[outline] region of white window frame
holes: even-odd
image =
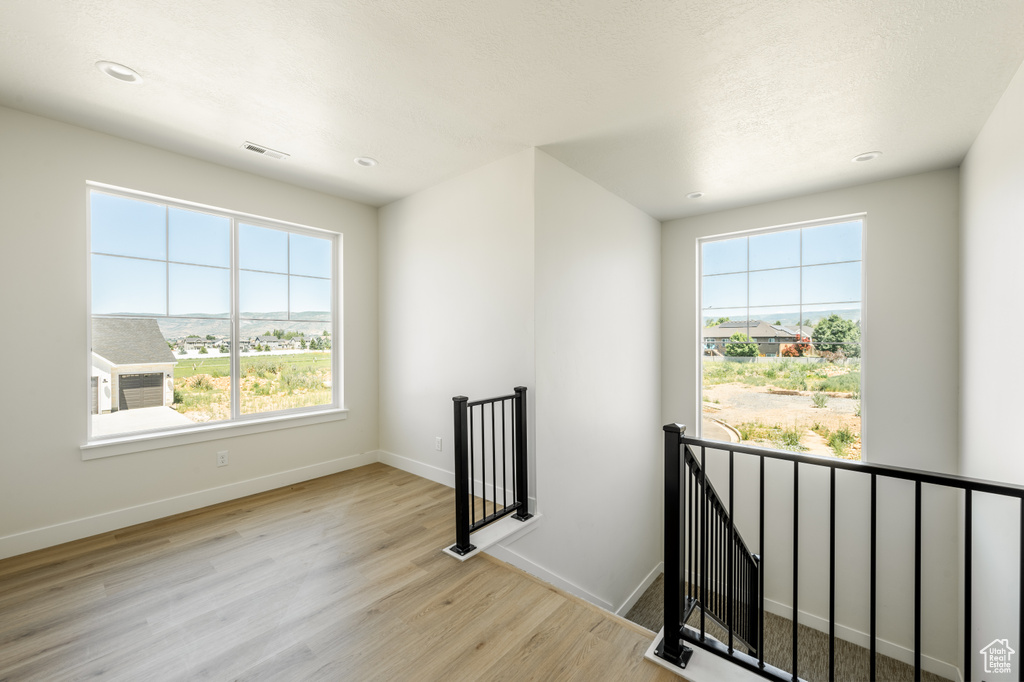
[[[91,181],[86,181],[86,322],[85,377],[92,373],[92,282],[91,195],[93,191],[178,208],[214,214],[230,219],[230,254],[231,310],[228,318],[220,318],[230,324],[231,415],[229,419],[174,428],[147,430],[93,438],[91,409],[86,410],[86,440],[81,446],[82,457],[86,460],[194,443],[347,418],[348,410],[344,408],[343,345],[341,267],[343,260],[343,234],[310,226]],[[249,225],[326,239],[332,242],[331,294],[331,338],[332,400],[330,404],[251,414],[241,414],[240,374],[241,354],[239,295],[238,234],[241,222]],[[89,406],[92,400],[92,385],[87,381]],[[138,315],[146,319],[175,316]],[[272,325],[289,321],[267,320]]]
[[[696,238],[696,325],[699,349],[702,345],[701,337],[704,320],[703,297],[703,244],[705,243],[822,226],[857,220],[861,221],[860,296],[861,335],[860,342],[861,377],[860,384],[861,406],[861,462],[868,462],[867,433],[867,403],[863,399],[867,392],[866,347],[867,332],[866,271],[868,232],[867,212],[850,214],[739,231],[705,236]],[[703,351],[696,354],[696,399],[697,413],[696,417],[698,438],[703,437]],[[802,296],[801,292],[801,312],[797,327],[797,343],[801,342],[803,325]],[[749,321],[749,283],[748,279],[747,316]]]

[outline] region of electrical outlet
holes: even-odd
[[[228,451],[218,451],[217,454],[216,466],[219,467],[228,466]]]
[[[442,451],[442,438],[440,437],[436,437],[435,440],[435,450],[440,451]]]

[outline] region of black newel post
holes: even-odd
[[[682,507],[680,438],[685,431],[685,425],[669,424],[664,426],[664,549],[664,631],[660,657],[684,668],[693,650],[683,645],[680,637],[681,621],[680,588],[681,582],[681,550],[682,532],[681,523]]]
[[[515,409],[514,422],[515,420],[516,438],[515,466],[516,472],[516,501],[520,505],[514,517],[518,520],[525,521],[533,516],[529,511],[529,479],[527,459],[526,392],[526,387],[520,386],[514,388],[515,394],[514,405]]]
[[[454,409],[455,476],[456,514],[456,544],[449,549],[460,555],[464,555],[476,548],[470,542],[470,513],[469,474],[468,410],[467,409],[468,399],[465,395],[453,397]]]

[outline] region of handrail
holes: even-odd
[[[690,437],[680,433],[679,442],[683,444],[711,449],[765,457],[868,474],[875,474],[893,478],[974,491],[1024,498],[1024,486],[987,480],[866,462],[860,462],[838,459],[823,455],[803,454],[786,451]]]
[[[465,396],[453,397],[454,406],[456,518],[456,542],[451,551],[463,556],[476,549],[470,542],[470,533],[514,512],[516,520],[525,521],[533,516],[529,513],[526,410],[526,388],[521,386],[514,389],[514,394],[472,401]],[[481,518],[477,519],[477,500],[482,500]],[[488,486],[490,490],[491,514],[487,512]],[[490,406],[489,438],[486,406]],[[476,494],[479,468],[480,495]],[[510,477],[512,501],[508,499]],[[479,408],[479,421],[475,420],[477,411],[473,408]],[[511,419],[506,418],[510,409]]]
[[[875,679],[877,650],[878,520],[878,478],[913,482],[913,542],[914,553],[913,622],[913,663],[915,679],[920,679],[922,671],[922,580],[923,564],[922,501],[924,485],[963,491],[963,569],[960,586],[963,611],[963,680],[970,682],[972,673],[973,508],[973,494],[980,493],[1020,499],[1021,533],[1019,566],[1024,567],[1024,486],[881,464],[857,462],[685,436],[685,425],[673,424],[665,425],[665,635],[656,652],[664,659],[684,667],[690,653],[684,642],[720,655],[762,676],[779,680],[795,679],[798,665],[800,494],[800,470],[804,465],[829,469],[829,560],[829,680],[835,676],[836,602],[836,471],[847,471],[870,478],[870,540],[864,551],[869,554],[869,631],[870,679]],[[687,629],[685,621],[689,611],[680,608],[681,584],[686,584],[686,567],[692,568],[698,551],[703,568],[707,560],[705,537],[714,518],[694,506],[694,494],[709,498],[705,503],[717,515],[724,504],[709,480],[704,461],[708,450],[728,453],[729,466],[728,524],[732,527],[734,460],[737,455],[755,457],[759,463],[758,528],[758,582],[755,592],[761,602],[757,607],[758,629],[755,643],[763,642],[764,585],[765,556],[774,557],[771,547],[765,549],[765,460],[792,462],[792,650],[791,668],[788,672],[775,668],[764,661],[763,647],[758,647],[757,658],[732,649],[734,623],[731,617],[721,624],[729,633],[728,647],[704,635],[703,617],[699,638]],[[1018,616],[1024,633],[1024,568],[1019,575]],[[698,471],[700,486],[680,486],[684,469]],[[734,585],[735,568],[730,562],[726,578],[728,586]],[[699,462],[691,448],[700,448],[699,470],[691,468]]]
[[[711,482],[703,473],[703,467],[688,446],[682,449],[691,500],[702,491],[701,502],[712,508],[711,523],[716,534],[712,549],[708,550],[702,540],[701,553],[701,569],[685,566],[683,571],[686,582],[686,607],[684,614],[699,606],[702,615],[701,636],[705,634],[704,616],[709,616],[729,633],[729,651],[734,649],[734,637],[756,654],[760,647],[759,633],[757,626],[759,615],[751,610],[759,601],[757,597],[759,586],[759,558],[751,552],[732,520],[731,497],[729,507],[724,503]],[[708,593],[709,582],[717,583],[717,592]],[[705,506],[697,513],[708,514]]]

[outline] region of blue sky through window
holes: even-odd
[[[702,306],[706,320],[723,317],[745,319],[761,319],[771,322],[776,318],[798,320],[801,308],[818,316],[831,307],[859,320],[861,288],[862,220],[772,232],[701,243],[702,269]]]
[[[229,316],[231,308],[231,220],[227,217],[94,191],[90,192],[90,212],[92,263],[92,311],[97,314],[118,314],[190,316]],[[238,228],[239,298],[241,316],[273,314],[284,319],[325,319],[331,312],[332,243],[330,239],[241,223]]]

